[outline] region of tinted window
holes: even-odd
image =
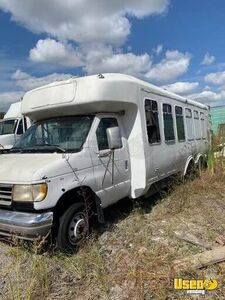
[[[118,127],[118,123],[116,118],[102,118],[97,129],[96,134],[98,146],[99,150],[109,149],[108,141],[107,137],[107,133],[106,132],[107,128],[114,127]]]
[[[146,121],[148,140],[150,144],[160,142],[160,132],[159,127],[158,110],[158,106],[156,101],[150,100],[145,100],[145,109]]]
[[[23,130],[23,123],[21,119],[19,122],[19,124],[17,130],[17,134],[20,135],[22,135],[24,133]]]
[[[186,120],[187,132],[187,136],[188,140],[193,140],[194,138],[193,120],[192,113],[191,109],[187,108],[185,110]]]
[[[201,137],[201,132],[200,123],[199,112],[195,110],[194,111],[194,119],[195,133],[195,137],[196,139],[200,139]]]
[[[205,119],[204,113],[201,112],[200,114],[201,124],[201,130],[202,138],[206,138],[207,137],[207,133],[205,132],[207,132],[206,128]]]
[[[24,129],[26,132],[27,128],[27,120],[25,116],[24,118]]]
[[[174,129],[173,122],[172,109],[171,105],[167,104],[163,104],[163,113],[164,127],[164,131],[165,139],[166,141],[170,141],[175,139],[174,136]]]
[[[194,119],[199,119],[199,112],[194,110]]]
[[[191,109],[186,108],[185,110],[186,116],[186,118],[192,118],[192,113]]]
[[[182,107],[176,106],[175,108],[176,120],[177,130],[178,140],[180,141],[184,141],[185,139],[184,121],[183,115],[183,111]]]

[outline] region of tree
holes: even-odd
[[[0,119],[4,119],[3,118],[5,114],[4,112],[0,112]]]

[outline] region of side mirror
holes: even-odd
[[[107,134],[107,136],[109,148],[110,149],[112,150],[122,148],[122,141],[119,127],[110,127],[112,128],[107,128],[106,132]]]

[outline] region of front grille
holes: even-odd
[[[0,204],[3,205],[11,205],[12,199],[12,185],[10,185],[0,184]]]

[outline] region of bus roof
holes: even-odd
[[[148,93],[166,97],[178,101],[199,107],[203,109],[208,109],[207,105],[180,96],[158,87],[149,83],[128,75],[113,73],[102,74],[80,77],[73,77],[67,80],[53,82],[53,83],[37,88],[28,92],[24,96],[22,106],[22,113],[34,119],[39,119],[39,113],[43,116],[43,112],[47,111],[50,113],[51,109],[55,111],[57,116],[59,109],[66,114],[71,113],[71,108],[76,113],[86,112],[97,112],[97,108],[102,111],[109,111],[125,109],[129,103],[138,104],[140,90],[146,91]]]

